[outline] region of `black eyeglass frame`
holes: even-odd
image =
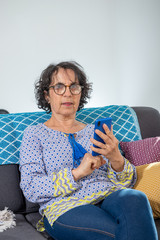
[[[48,89],[53,88],[54,92],[58,95],[63,95],[66,91],[67,86],[68,88],[69,86],[69,89],[72,95],[79,95],[82,91],[82,90],[84,87],[85,86],[80,86],[82,85],[75,83],[70,84],[72,85],[66,85],[62,83],[58,83],[56,84],[51,86],[50,85]],[[59,84],[62,85],[65,87],[65,88],[64,92],[62,94],[58,94],[55,90],[55,86]],[[76,94],[72,93],[72,91],[70,87],[74,85],[77,85],[81,87],[81,90],[80,92]]]

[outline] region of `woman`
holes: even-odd
[[[91,86],[87,81],[86,77],[80,65],[74,62],[62,62],[56,65],[50,65],[43,71],[39,80],[36,85],[36,96],[38,103],[38,107],[52,113],[51,118],[43,124],[28,127],[24,133],[20,154],[21,186],[25,196],[30,201],[39,203],[42,216],[42,220],[37,224],[40,231],[46,230],[54,239],[61,240],[79,239],[88,240],[92,239],[105,240],[115,239],[122,240],[154,240],[158,239],[150,205],[146,196],[141,192],[130,189],[135,183],[136,179],[136,174],[135,167],[130,164],[128,160],[123,158],[118,148],[118,141],[113,134],[113,129],[109,130],[106,125],[103,125],[106,135],[97,130],[96,133],[104,140],[105,145],[93,139],[94,125],[90,124],[86,125],[75,120],[76,112],[84,106],[90,96]],[[94,157],[92,156],[92,150],[101,155]],[[94,144],[100,148],[95,148]]]

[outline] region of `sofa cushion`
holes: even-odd
[[[124,153],[125,156],[130,162],[136,166],[137,166],[154,162],[159,162],[160,160],[160,137],[156,137],[154,138],[149,138],[141,140],[130,142],[120,142],[121,149]]]
[[[39,211],[39,204],[30,202],[26,199],[25,198],[26,207],[25,208],[25,212],[28,213],[34,213]]]
[[[37,222],[41,219],[42,216],[37,212],[38,213],[32,213],[26,214],[26,216],[25,217],[28,222],[36,229]],[[43,234],[43,236],[48,239],[52,240],[54,238],[50,237],[49,237],[48,233],[45,231],[41,233]]]
[[[39,212],[35,212],[37,213],[29,213],[25,215],[26,220],[36,229],[36,226],[38,222],[42,217]]]
[[[137,181],[134,187],[134,189],[139,190],[145,193],[147,196],[150,202],[152,209],[154,218],[160,218],[160,176],[160,162],[155,162],[157,163],[152,163],[144,165],[138,166],[136,167],[137,173]]]
[[[0,186],[0,210],[2,210],[6,207],[7,207],[11,210],[16,213],[17,212],[23,211],[24,207],[24,198],[21,190],[19,186],[19,176],[18,165],[14,164],[10,164],[12,165],[1,165],[0,168],[0,179],[1,177]]]
[[[20,240],[39,240],[43,240],[47,238],[45,236],[40,233],[25,219],[24,215],[20,214],[16,214],[16,227],[12,228],[0,233],[0,239],[7,240],[11,239]]]

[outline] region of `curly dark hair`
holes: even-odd
[[[39,79],[38,80],[35,84],[35,95],[38,107],[39,108],[44,110],[49,113],[50,111],[51,113],[51,109],[50,105],[45,98],[45,91],[49,92],[49,87],[51,83],[53,74],[57,74],[59,69],[61,68],[66,69],[70,69],[74,71],[76,79],[78,79],[79,84],[84,87],[82,89],[81,97],[78,109],[78,111],[84,107],[84,103],[85,105],[87,103],[87,99],[89,99],[92,91],[92,83],[89,83],[85,74],[82,67],[77,62],[73,61],[68,61],[66,62],[61,62],[56,65],[52,64],[50,65],[44,70],[42,72]]]

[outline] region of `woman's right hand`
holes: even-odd
[[[76,181],[82,178],[91,174],[95,169],[99,169],[100,167],[106,163],[106,162],[101,155],[93,157],[90,153],[86,153],[83,158],[82,162],[81,163],[77,168],[72,170],[72,174],[74,178],[75,182]]]

